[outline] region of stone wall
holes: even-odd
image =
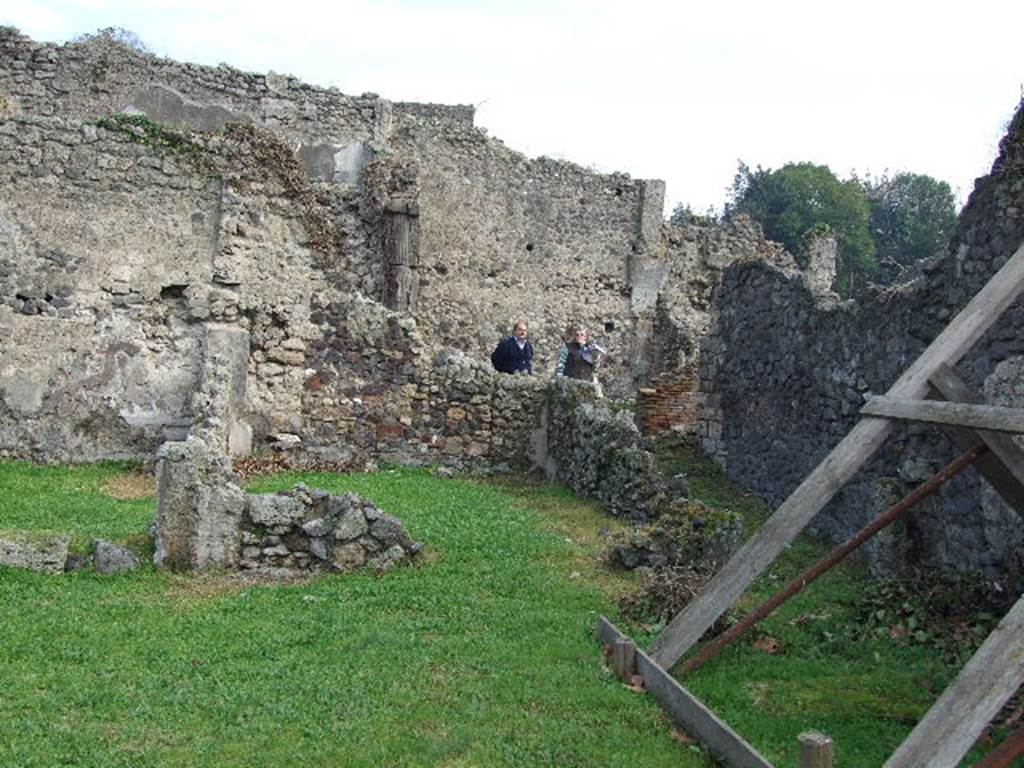
[[[592,383],[560,378],[551,389],[546,436],[547,470],[549,477],[563,481],[576,492],[596,498],[608,513],[636,522],[648,522],[658,517],[666,500],[665,484],[652,453],[646,450],[631,413],[615,410],[614,405],[598,398]]]
[[[636,414],[639,427],[645,435],[659,435],[667,433],[684,434],[696,434],[701,417],[701,405],[699,372],[697,362],[690,362],[680,370],[663,373],[649,381],[647,386],[637,390]]]
[[[201,328],[188,322],[186,286],[210,283],[217,234],[216,215],[220,199],[220,185],[193,171],[187,159],[157,156],[146,147],[94,126],[51,118],[25,117],[0,123],[0,164],[5,170],[0,198],[0,407],[0,452],[34,458],[87,460],[146,454],[162,439],[162,429],[187,414],[200,369]]]
[[[241,521],[240,541],[242,546],[239,564],[242,569],[266,571],[307,571],[330,570],[349,571],[364,567],[385,571],[415,556],[424,546],[412,540],[399,519],[383,511],[370,501],[352,493],[334,496],[325,491],[298,485],[290,491],[276,494],[249,494],[247,507]]]
[[[103,38],[61,47],[34,43],[11,29],[0,30],[0,179],[0,276],[4,290],[0,314],[0,453],[49,460],[148,457],[165,438],[179,438],[214,405],[225,428],[215,437],[228,451],[287,445],[322,459],[357,464],[378,458],[529,466],[548,391],[546,382],[569,321],[583,321],[611,352],[600,375],[611,395],[628,395],[647,383],[666,394],[659,408],[688,423],[693,413],[692,374],[714,316],[713,295],[729,264],[768,260],[797,274],[794,260],[742,218],[726,226],[669,226],[662,221],[663,185],[618,174],[598,174],[568,162],[521,156],[473,126],[471,108],[391,103],[370,93],[356,98],[273,74],[259,75],[157,59]],[[537,352],[535,377],[508,377],[491,372],[487,360],[494,343],[521,317],[530,324]],[[218,405],[210,381],[228,381],[235,396]],[[233,372],[222,371],[217,358],[232,359]]]
[[[540,371],[550,372],[568,322],[581,319],[614,351],[608,378],[624,386],[637,345],[630,301],[633,260],[659,247],[663,188],[660,182],[639,182],[621,174],[601,175],[567,162],[524,158],[472,126],[472,108],[392,103],[371,94],[355,97],[307,85],[288,77],[242,73],[227,67],[202,67],[158,59],[103,38],[61,47],[36,44],[9,29],[0,31],[0,92],[14,112],[91,121],[111,113],[136,112],[166,126],[216,132],[237,121],[250,121],[270,130],[295,150],[310,184],[331,186],[342,198],[367,181],[363,173],[376,159],[406,167],[415,183],[397,192],[416,204],[422,233],[414,256],[416,317],[429,337],[483,359],[515,318],[524,317],[533,325]],[[386,207],[396,190],[365,190],[362,201],[348,200],[368,228],[353,220],[344,222],[346,260],[374,264],[377,273],[359,286],[363,293],[388,305],[383,278],[383,230],[388,218],[366,201]],[[359,263],[349,269],[366,271]]]
[[[743,263],[727,268],[714,299],[719,309],[717,325],[702,345],[702,385],[707,402],[702,428],[706,446],[718,456],[732,476],[775,501],[785,498],[851,428],[867,394],[882,394],[1024,240],[1024,109],[1015,116],[990,176],[977,181],[947,254],[927,266],[913,282],[886,290],[875,290],[848,302],[812,293],[804,277],[768,263]],[[971,473],[949,484],[898,530],[883,537],[870,548],[871,562],[880,567],[909,563],[1020,574],[1023,539],[1019,518]],[[834,539],[845,537],[950,460],[955,452],[934,428],[911,426],[900,428],[879,453],[814,521],[814,526]],[[958,366],[959,373],[992,403],[1024,405],[1017,376],[1024,351],[1024,303],[1020,298]]]

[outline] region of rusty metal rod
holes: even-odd
[[[977,768],[1008,768],[1014,759],[1024,754],[1024,725],[1016,730],[974,767]]]
[[[743,635],[782,604],[844,559],[849,554],[885,527],[894,522],[927,496],[934,492],[943,484],[963,471],[988,450],[984,443],[978,443],[891,507],[849,539],[802,573],[758,608],[747,615],[721,635],[709,642],[696,654],[681,665],[679,669],[681,675],[694,671],[716,655],[734,640]]]

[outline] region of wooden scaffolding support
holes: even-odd
[[[1007,501],[1024,515],[1024,454],[1005,432],[1024,432],[1024,411],[981,405],[952,369],[1024,289],[1024,244],[887,391],[886,396],[871,399],[862,411],[863,418],[706,585],[703,591],[669,623],[652,644],[649,655],[637,652],[643,678],[658,679],[670,670],[875,452],[894,429],[895,419],[917,420],[946,425],[954,441],[965,447],[981,442],[989,449],[976,467]],[[884,768],[944,768],[957,765],[994,715],[1024,680],[1024,597],[1010,611],[956,679],[887,762]],[[685,696],[689,718],[678,721],[700,738],[705,730],[715,736],[708,746],[733,766],[763,766],[768,763],[725,725],[723,730],[706,722],[722,723],[678,683]],[[625,637],[602,619],[601,637]]]

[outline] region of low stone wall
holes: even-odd
[[[164,444],[158,455],[158,506],[155,561],[158,566],[174,570],[239,569],[294,572],[324,570],[351,570],[365,566],[385,570],[417,554],[423,545],[411,540],[400,520],[354,494],[336,495],[299,485],[288,492],[273,494],[246,494],[238,485],[216,435],[206,428],[196,428],[186,441]]]
[[[644,448],[641,437],[630,413],[613,411],[609,403],[598,399],[592,384],[559,378],[551,388],[547,434],[548,474],[566,483],[576,492],[597,498],[608,513],[641,523],[656,518],[666,497],[665,485],[652,453]]]
[[[353,493],[334,496],[325,491],[297,485],[291,491],[275,494],[250,494],[246,511],[242,518],[240,566],[245,569],[330,570],[349,571],[366,566],[382,572],[417,554],[423,545],[412,540],[398,518],[383,511],[371,502]]]

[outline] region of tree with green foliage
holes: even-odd
[[[919,261],[940,252],[952,236],[956,223],[956,205],[950,185],[926,175],[903,172],[892,177],[868,178],[863,182],[869,199],[872,233],[877,247],[878,269],[874,278],[878,282],[887,284],[898,281]]]
[[[152,54],[153,52],[135,32],[119,27],[111,27],[100,29],[93,33],[86,33],[74,37],[71,42],[77,44],[100,38],[110,40],[124,45],[142,53]]]
[[[785,245],[790,252],[798,254],[806,237],[826,230],[835,235],[839,248],[839,259],[835,288],[841,295],[848,295],[865,282],[875,269],[875,245],[870,228],[870,206],[864,187],[855,179],[841,181],[827,166],[804,162],[787,164],[776,170],[758,168],[753,171],[741,161],[731,191],[725,214],[746,213],[760,223],[767,237]]]
[[[709,206],[704,214],[700,214],[696,213],[690,204],[679,203],[674,208],[668,220],[669,222],[678,226],[696,225],[705,226],[715,224],[720,221],[720,215],[713,206]]]

